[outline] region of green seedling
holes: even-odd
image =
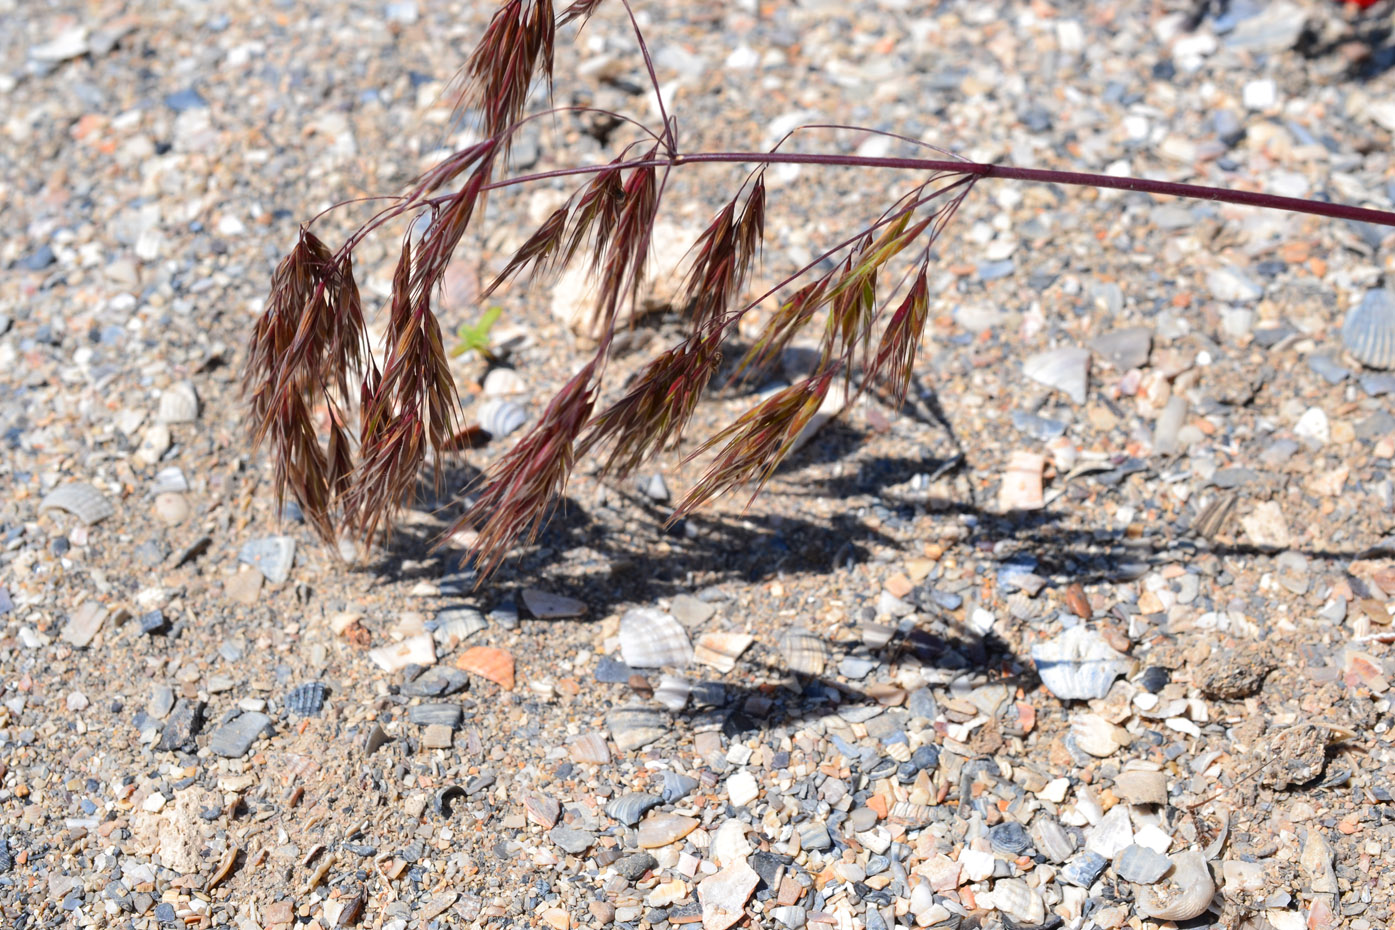
[[[462,323],[456,333],[459,342],[451,351],[451,357],[456,358],[471,352],[477,353],[480,357],[489,362],[495,361],[495,356],[490,347],[490,331],[502,314],[502,308],[498,306],[491,306],[484,313],[477,323],[472,324]]]

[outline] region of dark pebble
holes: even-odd
[[[460,704],[437,703],[415,705],[408,709],[408,717],[411,722],[419,726],[427,726],[437,724],[444,725],[454,729],[458,728],[463,718],[463,709]]]
[[[399,690],[401,694],[410,697],[443,697],[465,690],[469,684],[468,675],[463,671],[447,666],[434,666],[402,685]]]
[[[1138,685],[1148,692],[1154,694],[1159,693],[1170,682],[1170,674],[1166,668],[1156,666],[1152,666],[1145,669],[1140,675],[1137,680]]]
[[[194,738],[203,726],[205,701],[182,699],[177,700],[164,726],[157,749],[165,751],[192,751],[196,749]]]
[[[167,902],[163,902],[155,906],[155,918],[161,923],[165,923],[172,924],[176,922],[176,913],[173,905]]]
[[[141,632],[146,635],[162,635],[170,630],[170,623],[158,608],[142,615],[139,619]]]
[[[43,244],[18,261],[16,265],[20,270],[31,271],[42,271],[56,262],[56,256],[50,245]]]
[[[629,882],[634,882],[640,879],[644,874],[658,865],[657,859],[645,851],[618,859],[614,864],[615,871]]]
[[[377,848],[370,845],[351,843],[343,843],[342,848],[356,855],[366,858],[376,856],[377,852]]]

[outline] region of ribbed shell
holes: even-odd
[[[314,716],[319,714],[323,707],[327,692],[326,686],[320,682],[310,682],[298,686],[287,694],[285,700],[285,706],[291,713],[301,716]]]
[[[85,525],[93,525],[115,514],[115,506],[90,484],[78,482],[65,484],[48,493],[42,500],[39,507],[40,513],[52,509],[63,510],[74,515]]]
[[[1341,336],[1344,347],[1355,358],[1368,367],[1382,370],[1395,368],[1395,293],[1387,289],[1375,289],[1367,292],[1360,303],[1349,312],[1342,328]]]
[[[633,826],[639,823],[644,814],[662,803],[660,798],[641,792],[631,792],[615,798],[605,805],[605,811],[608,816],[627,826]]]
[[[778,646],[788,668],[795,673],[815,676],[822,675],[826,667],[828,656],[827,646],[817,635],[801,627],[791,627],[781,636]]]
[[[505,437],[516,431],[524,425],[528,418],[527,412],[519,403],[505,399],[493,398],[482,403],[478,415],[480,427],[490,434],[491,438],[498,439]]]
[[[619,748],[626,751],[642,748],[660,739],[669,732],[668,722],[662,712],[651,708],[637,705],[629,705],[616,709],[606,716],[606,723],[612,738]]]
[[[1031,654],[1042,682],[1053,695],[1064,700],[1086,700],[1105,697],[1115,679],[1129,672],[1133,665],[1132,660],[1108,645],[1099,634],[1082,626],[1071,627],[1052,640],[1032,646]]]
[[[633,608],[622,617],[618,633],[623,661],[632,668],[687,667],[693,660],[694,652],[687,633],[677,619],[670,615],[651,608]]]

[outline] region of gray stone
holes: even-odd
[[[270,717],[264,713],[248,712],[242,714],[225,724],[213,733],[209,742],[209,748],[214,754],[228,758],[239,758],[245,755],[257,738],[264,732],[272,733],[272,722]]]

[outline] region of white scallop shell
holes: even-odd
[[[1349,311],[1342,328],[1341,336],[1344,347],[1355,358],[1368,367],[1378,369],[1395,369],[1395,293],[1387,289],[1374,289],[1367,292],[1360,303]]]
[[[39,513],[52,509],[64,510],[74,515],[85,525],[93,525],[115,514],[115,506],[93,486],[82,482],[63,484],[47,494],[39,504]]]
[[[823,674],[827,663],[828,651],[826,644],[815,634],[801,627],[791,627],[781,636],[778,645],[788,667],[791,671],[801,674],[817,676]]]
[[[694,650],[685,630],[675,617],[652,608],[633,608],[622,617],[618,634],[622,658],[627,665],[634,668],[684,667],[693,662]]]
[[[157,420],[166,424],[192,422],[197,419],[199,411],[199,400],[193,384],[187,380],[173,384],[163,391],[160,397],[157,415]]]
[[[522,427],[529,417],[522,406],[512,401],[494,398],[481,403],[478,415],[479,424],[493,439],[504,438]]]
[[[1188,850],[1172,857],[1173,870],[1165,881],[1150,885],[1134,884],[1135,905],[1139,914],[1155,919],[1179,921],[1193,919],[1208,909],[1215,894],[1215,884],[1208,865],[1200,851]]]
[[[1133,660],[1109,646],[1099,634],[1081,625],[1068,629],[1052,640],[1034,645],[1031,654],[1042,682],[1052,694],[1063,700],[1086,700],[1104,697],[1109,691],[1114,680],[1132,670]]]

